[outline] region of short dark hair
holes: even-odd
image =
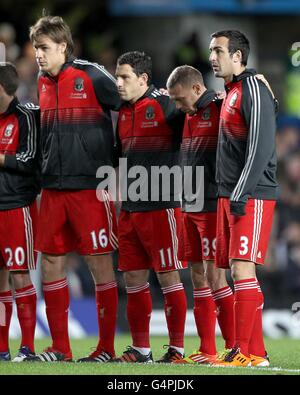
[[[195,83],[199,83],[204,86],[203,77],[200,71],[193,67],[188,65],[183,65],[174,69],[168,78],[167,83],[167,88],[173,88],[175,85],[180,84],[183,86],[189,85],[193,85]]]
[[[131,66],[134,72],[138,77],[144,73],[148,74],[148,80],[147,84],[149,85],[151,83],[152,75],[152,62],[151,57],[144,52],[135,51],[131,51],[123,54],[117,59],[117,65],[122,65],[127,64]]]
[[[18,87],[19,83],[19,77],[17,71],[15,67],[12,63],[8,62],[1,62],[0,65],[0,84],[4,89],[7,95],[12,96],[14,96]]]
[[[248,38],[241,32],[237,30],[221,30],[223,31],[218,31],[212,34],[211,37],[213,38],[224,37],[228,38],[228,49],[230,54],[234,54],[236,51],[240,50],[242,54],[242,58],[241,63],[242,65],[246,66],[250,50],[250,44]]]
[[[47,36],[54,42],[58,44],[63,43],[61,42],[66,42],[67,45],[66,50],[66,54],[68,57],[72,54],[74,49],[74,45],[70,28],[63,19],[59,16],[53,16],[47,15],[49,16],[44,16],[39,19],[34,25],[30,27],[30,38],[31,42],[38,41],[39,36],[43,35]]]

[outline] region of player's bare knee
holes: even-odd
[[[224,269],[220,269],[215,267],[213,262],[207,266],[207,273],[206,271],[208,285],[212,291],[215,291],[222,288],[227,286],[226,274]]]
[[[161,287],[163,288],[166,287],[177,284],[181,282],[180,276],[178,271],[177,270],[175,271],[163,272],[157,273],[157,277]]]
[[[0,269],[0,292],[5,292],[10,290],[9,277],[9,271],[5,269]]]
[[[207,272],[206,276],[207,280],[208,287],[209,287],[213,292],[216,288],[217,290],[218,280],[215,275],[216,274],[210,273],[212,272]]]
[[[107,283],[115,280],[115,277],[113,267],[113,263],[111,254],[106,254],[102,255],[96,255],[92,256],[92,255],[85,256],[85,259],[91,272],[93,277],[96,284],[105,283]]]
[[[194,289],[196,289],[206,287],[208,286],[206,277],[205,270],[203,264],[199,265],[197,264],[193,264],[191,267],[191,277]]]
[[[43,254],[42,257],[41,274],[42,272],[42,280],[46,282],[56,281],[66,277],[65,264],[65,256],[59,256],[49,255]]]
[[[127,287],[140,286],[146,284],[148,280],[149,275],[149,271],[147,270],[133,270],[135,271],[130,271],[124,272],[124,278],[125,284]]]
[[[11,275],[13,284],[15,289],[20,289],[32,284],[30,276],[29,271],[21,271],[19,272],[12,272]]]
[[[255,278],[256,277],[255,270],[255,265],[253,262],[247,261],[241,261],[232,259],[230,262],[231,274],[232,278],[234,281],[238,281],[251,278]]]

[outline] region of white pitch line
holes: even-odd
[[[250,367],[252,366],[247,367],[243,367],[227,366],[222,366],[206,365],[202,365],[203,367],[218,368],[225,369],[232,368],[230,369],[235,369],[237,368],[243,370],[241,369],[255,370],[268,372],[269,371],[287,372],[294,373],[300,373],[300,369],[289,369],[278,367],[254,367],[256,366]]]

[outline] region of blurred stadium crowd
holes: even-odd
[[[284,78],[290,78],[290,82],[293,86],[293,91],[280,106],[278,118],[277,151],[279,163],[278,170],[278,177],[280,185],[280,192],[267,261],[263,269],[259,271],[260,282],[266,297],[266,308],[281,308],[288,307],[300,298],[300,102],[300,71],[294,68],[290,74],[288,68],[285,72]],[[26,40],[26,27],[19,38],[18,29],[13,22],[5,22],[2,14],[0,22],[0,42],[4,43],[6,51],[6,60],[13,62],[16,66],[20,75],[21,83],[17,94],[21,103],[32,102],[37,104],[36,86],[37,68],[34,51],[30,42]],[[83,45],[84,41],[78,39],[77,35],[75,56],[86,57],[105,66],[114,75],[116,59],[120,53],[128,50],[144,48],[124,48],[118,36],[112,33],[111,29],[106,30],[107,20],[99,33],[89,36],[90,45],[88,49]],[[172,62],[169,66],[170,71],[175,67],[182,64],[190,64],[199,69],[203,74],[205,79],[209,77],[210,69],[199,43],[197,32],[192,32],[183,41],[179,42],[173,53]],[[88,270],[80,261],[80,257],[69,255],[69,278],[72,294],[75,298],[93,294],[94,286]],[[183,275],[183,279],[191,307],[192,297],[192,288],[187,270]],[[154,81],[159,87],[165,79],[159,75],[159,64],[154,64]],[[119,275],[120,289],[120,297],[125,296],[124,285]],[[153,286],[159,288],[153,275],[152,281]],[[273,84],[267,73],[266,78]],[[279,99],[284,98],[281,91]]]

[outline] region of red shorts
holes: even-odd
[[[72,251],[76,251],[81,255],[90,255],[110,253],[118,247],[116,218],[114,205],[110,200],[107,191],[102,191],[103,197],[103,201],[98,201],[95,190],[64,190],[62,191],[45,189],[42,193],[40,205],[40,212],[38,224],[38,229],[36,249],[44,253],[62,255]]]
[[[5,267],[10,271],[15,271],[32,270],[36,269],[36,254],[34,251],[34,243],[36,232],[37,210],[36,202],[34,202],[29,206],[15,209],[0,211],[0,267]]]
[[[272,226],[273,215],[276,202],[272,200],[249,199],[246,205],[246,214],[243,216],[234,216],[230,214],[230,205],[229,198],[218,198],[218,205],[217,232],[216,259],[216,266],[222,268],[229,268],[229,260],[231,259],[251,261],[257,264],[263,264],[266,254]]]
[[[214,260],[215,256],[216,240],[216,230],[217,214],[216,212],[200,213],[190,213],[182,212],[182,224],[180,232],[178,257],[183,260],[187,260],[191,262],[198,262],[204,260]]]
[[[147,269],[153,268],[157,272],[163,272],[186,268],[188,264],[177,259],[178,244],[177,229],[180,225],[180,221],[181,211],[179,207],[174,209],[166,209],[143,212],[129,212],[121,210],[119,221],[119,269],[123,271],[129,271]]]

